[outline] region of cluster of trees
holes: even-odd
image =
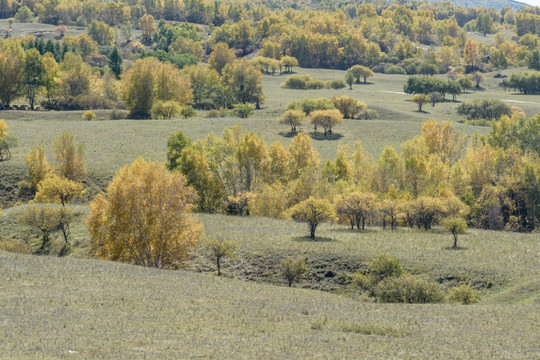
[[[285,1],[279,6],[270,0],[258,4],[201,0],[188,0],[144,1],[140,3],[111,3],[97,0],[87,4],[50,2],[45,0],[22,4],[6,0],[0,6],[0,16],[7,17],[17,14],[19,21],[27,21],[36,15],[41,22],[56,24],[65,27],[58,32],[62,36],[66,32],[65,25],[88,26],[88,37],[102,47],[116,44],[115,28],[120,30],[127,41],[124,45],[126,52],[135,51],[136,56],[154,56],[174,63],[181,67],[203,60],[217,43],[225,43],[239,55],[245,55],[259,49],[259,54],[266,59],[261,65],[266,71],[275,73],[283,58],[294,57],[300,66],[345,69],[357,64],[383,71],[430,74],[444,72],[462,64],[470,71],[492,67],[498,69],[526,63],[536,49],[529,42],[509,42],[499,32],[495,46],[467,39],[466,31],[477,31],[487,34],[515,26],[519,36],[536,35],[535,18],[537,14],[526,8],[516,15],[511,9],[505,8],[498,12],[492,9],[468,9],[447,4],[386,3],[336,4],[325,12],[323,4],[317,4],[319,11],[313,11],[307,4]],[[206,37],[200,35],[205,29],[198,25],[166,23],[177,21],[211,25],[212,32]],[[142,43],[131,41],[133,28],[140,29]],[[434,44],[440,47],[436,51],[425,46]]]
[[[540,115],[529,120],[515,114],[511,117],[504,116],[494,123],[492,131],[488,137],[475,137],[467,150],[467,138],[458,134],[450,123],[427,122],[423,124],[421,135],[401,145],[401,156],[392,147],[386,147],[377,161],[371,161],[358,142],[352,150],[341,147],[335,160],[327,160],[322,166],[308,136],[301,132],[295,137],[287,149],[277,142],[268,146],[253,132],[245,132],[239,127],[224,130],[223,137],[211,136],[193,143],[180,132],[169,138],[168,168],[183,172],[189,185],[194,187],[199,195],[197,210],[207,212],[224,212],[241,215],[248,214],[281,218],[291,217],[308,222],[313,232],[319,223],[337,219],[341,222],[361,228],[366,222],[394,228],[399,224],[427,229],[445,219],[465,219],[469,225],[482,228],[527,231],[537,228],[539,224],[539,190],[540,168],[538,147]],[[462,224],[455,220],[453,227],[448,224],[450,232],[457,234]],[[323,218],[311,217],[313,206]]]
[[[86,35],[76,37],[64,36],[63,45],[40,46],[38,41],[31,37],[14,40],[0,40],[0,79],[7,85],[0,88],[0,99],[2,108],[10,108],[13,100],[25,95],[31,110],[35,110],[38,99],[43,98],[42,107],[63,110],[71,109],[128,108],[132,117],[150,117],[153,113],[158,119],[179,115],[189,117],[194,115],[193,109],[233,108],[237,104],[254,104],[258,109],[264,99],[261,72],[252,64],[236,57],[226,44],[220,43],[215,46],[209,57],[209,67],[201,65],[188,66],[181,71],[178,67],[166,61],[161,61],[156,57],[145,57],[134,62],[124,75],[122,54],[117,47],[106,48],[107,56],[99,54],[97,43]],[[95,61],[102,62],[103,67],[95,66]],[[293,63],[289,63],[289,70]]]
[[[536,94],[540,93],[540,71],[525,71],[527,72],[512,73],[508,79],[505,79],[499,84],[505,88],[512,88],[516,91],[518,91],[523,94]],[[540,62],[540,56],[539,59]]]
[[[433,77],[422,77],[412,76],[407,79],[403,89],[406,94],[423,94],[430,97],[430,101],[433,101],[433,105],[439,101],[444,101],[447,94],[453,95],[452,96],[453,101],[456,101],[456,97],[468,89],[472,88],[472,83],[468,77],[462,77],[457,80],[445,80]]]
[[[24,97],[28,100],[29,108],[34,110],[38,99],[43,97],[42,106],[47,108],[66,109],[112,108],[115,100],[119,98],[116,74],[121,72],[122,57],[118,54],[118,49],[114,48],[109,59],[109,66],[113,72],[106,72],[102,75],[100,71],[86,62],[94,52],[90,52],[83,58],[80,46],[85,36],[74,38],[81,41],[78,45],[52,46],[46,46],[40,49],[39,44],[33,37],[22,38],[18,40],[0,40],[0,78],[4,84],[0,91],[0,99],[2,108],[10,108],[13,101],[20,97]],[[107,57],[105,57],[105,66],[107,66]],[[97,44],[95,49],[97,53]]]
[[[366,104],[358,100],[348,96],[331,97],[330,99],[317,97],[316,99],[306,98],[289,103],[286,110],[278,120],[280,124],[291,126],[291,133],[297,133],[297,127],[302,126],[306,117],[313,126],[316,133],[318,127],[323,127],[325,136],[329,132],[331,133],[334,126],[342,123],[344,119],[370,119],[377,118],[379,114],[374,110],[368,109]]]
[[[19,219],[20,223],[40,231],[42,235],[42,240],[37,253],[44,254],[50,252],[51,234],[61,232],[64,240],[60,255],[66,254],[69,250],[69,227],[74,218],[74,214],[67,205],[81,198],[85,193],[83,182],[86,178],[86,169],[84,157],[84,149],[82,145],[76,144],[72,135],[68,133],[63,133],[54,141],[53,146],[55,158],[55,166],[51,166],[48,161],[43,147],[35,147],[26,155],[25,159],[28,167],[29,179],[21,181],[18,185],[20,192],[34,197],[34,205],[29,205]]]
[[[496,99],[477,99],[472,101],[460,104],[457,109],[457,113],[461,115],[466,116],[468,120],[477,120],[481,119],[488,120],[495,120],[500,118],[505,115],[509,117],[512,113],[512,108],[500,100]]]

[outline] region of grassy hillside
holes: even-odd
[[[0,303],[2,307],[0,314],[0,357],[19,359],[109,359],[177,358],[244,359],[262,358],[267,359],[350,359],[354,358],[387,359],[439,358],[454,359],[502,358],[507,359],[532,359],[538,356],[537,325],[540,321],[540,305],[459,306],[455,305],[391,305],[363,303],[331,294],[251,283],[180,271],[164,271],[100,261],[18,255],[0,252]]]
[[[441,283],[445,288],[466,282],[481,290],[484,303],[540,303],[540,272],[537,255],[540,251],[537,234],[522,234],[503,232],[471,230],[459,240],[460,250],[451,250],[452,236],[438,229],[428,232],[403,228],[394,231],[370,228],[363,232],[351,231],[344,225],[320,225],[315,242],[309,239],[306,225],[289,221],[252,217],[239,217],[220,215],[196,214],[196,219],[204,225],[205,237],[187,265],[186,269],[197,272],[215,272],[215,266],[207,255],[206,241],[215,237],[222,238],[235,242],[238,249],[236,259],[225,261],[224,276],[238,279],[286,285],[280,273],[280,261],[288,256],[306,258],[310,270],[300,285],[302,287],[345,294],[357,298],[360,294],[359,290],[350,283],[350,274],[367,268],[367,264],[374,258],[385,253],[399,258],[407,271]],[[20,226],[16,221],[25,206],[9,208],[0,217],[0,241],[18,241],[28,244],[35,249],[39,247],[40,236],[39,232]],[[87,206],[73,206],[76,220],[71,227],[72,257],[89,257],[89,236],[83,222],[88,212]],[[63,240],[58,236],[52,247],[53,254],[59,251]]]
[[[109,120],[109,111],[96,111],[98,121],[88,122],[81,119],[82,111],[58,112],[2,111],[0,115],[10,127],[10,132],[19,138],[19,145],[13,152],[14,156],[10,161],[0,162],[0,201],[5,205],[16,202],[16,183],[25,177],[26,169],[23,156],[35,145],[43,145],[47,147],[49,158],[53,158],[49,144],[63,131],[73,133],[78,141],[85,145],[89,170],[95,181],[104,184],[122,166],[141,156],[149,160],[165,161],[167,137],[180,129],[193,139],[203,138],[211,132],[220,133],[223,129],[237,124],[251,131],[255,131],[268,143],[279,141],[287,145],[291,141],[287,127],[277,123],[277,119],[290,101],[307,97],[326,97],[346,95],[360,99],[381,114],[380,120],[345,120],[344,124],[336,127],[334,140],[327,140],[313,134],[311,127],[305,125],[302,129],[314,138],[314,145],[324,159],[335,156],[338,145],[354,144],[357,140],[361,140],[366,150],[377,158],[385,146],[390,145],[398,148],[401,143],[420,133],[421,122],[430,119],[453,121],[458,129],[467,134],[478,133],[485,134],[490,128],[459,124],[455,121],[463,120],[455,113],[460,102],[447,102],[425,107],[425,112],[418,114],[416,105],[409,101],[412,96],[401,93],[407,76],[377,74],[368,85],[354,85],[353,90],[291,90],[279,88],[288,76],[265,76],[263,81],[266,97],[264,109],[256,112],[250,119],[228,118],[205,119],[206,112],[200,111],[198,117],[191,119],[175,119],[167,121],[153,120]],[[461,102],[481,98],[497,98],[522,108],[529,117],[540,111],[540,101],[535,97],[504,92],[498,85],[499,79],[495,79],[492,74],[486,74],[485,90],[462,95],[457,98]],[[299,73],[307,73],[321,80],[342,79],[345,73],[341,71],[327,70],[300,69]]]

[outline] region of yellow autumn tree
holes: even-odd
[[[6,124],[4,120],[0,120],[0,142],[4,140],[7,136],[8,125]]]
[[[36,190],[39,183],[50,173],[51,169],[46,157],[44,148],[41,146],[39,147],[33,147],[31,151],[26,155],[25,160],[27,164],[29,170],[30,184],[30,189]]]
[[[64,178],[59,177],[55,174],[51,174],[38,184],[35,199],[36,202],[45,203],[60,203],[63,207],[73,199],[83,194],[83,184]]]
[[[291,179],[296,179],[301,173],[310,169],[317,169],[319,165],[319,160],[317,151],[313,148],[310,137],[304,133],[300,133],[293,138],[288,150],[290,154],[290,169]]]
[[[336,212],[332,204],[326,200],[311,197],[306,200],[299,203],[289,210],[290,215],[293,220],[307,223],[310,230],[310,236],[313,240],[315,237],[315,231],[319,224],[327,222],[336,221],[337,217]]]
[[[343,117],[342,113],[338,110],[316,110],[311,112],[309,118],[309,122],[316,127],[321,126],[324,130],[324,136],[327,136],[328,133],[332,134],[332,129],[335,125],[343,123]]]
[[[56,159],[56,164],[59,175],[71,180],[79,180],[86,175],[86,168],[84,156],[84,146],[75,143],[74,136],[64,131],[54,142],[53,147]]]
[[[86,222],[90,230],[93,253],[103,259],[125,262],[132,262],[141,266],[175,268],[179,266],[189,250],[197,245],[203,230],[202,225],[196,223],[189,214],[195,206],[197,196],[194,190],[187,186],[184,176],[177,172],[172,173],[167,171],[164,165],[156,162],[147,162],[140,158],[132,164],[121,169],[109,185],[106,192],[98,195],[91,204],[90,214]]]
[[[479,49],[478,44],[476,41],[472,40],[468,37],[464,46],[463,55],[464,62],[474,70],[476,68],[480,61],[480,53]]]

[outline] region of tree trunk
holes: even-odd
[[[221,269],[220,259],[221,258],[217,257],[217,264],[218,276],[221,276],[221,274],[220,267]]]
[[[315,232],[317,225],[318,224],[311,224],[310,227],[310,235],[311,239],[314,239],[315,237]]]
[[[457,248],[457,243],[458,239],[457,232],[452,232],[452,233],[454,237],[454,239],[453,248]]]

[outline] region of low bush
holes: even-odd
[[[379,119],[380,117],[379,113],[375,110],[366,108],[366,109],[361,110],[357,113],[356,117],[357,119],[366,120],[372,120]]]
[[[373,292],[378,301],[386,303],[438,303],[443,301],[444,296],[439,284],[409,275],[398,277],[389,277],[381,281],[373,290]]]
[[[128,113],[127,111],[116,109],[114,109],[110,112],[109,117],[112,120],[128,119]]]
[[[255,108],[252,104],[246,103],[242,104],[236,104],[231,111],[233,115],[238,117],[241,118],[248,118],[252,116],[254,112]]]
[[[228,111],[227,110],[222,108],[223,109],[212,109],[207,113],[206,118],[223,118],[227,116],[228,115]]]
[[[404,68],[398,65],[390,65],[392,66],[387,67],[385,71],[386,74],[393,74],[406,75],[407,73]]]
[[[326,87],[330,89],[334,89],[337,90],[345,88],[347,86],[343,80],[331,80],[326,83]]]
[[[473,304],[477,303],[480,299],[478,291],[474,289],[468,284],[462,284],[458,286],[453,287],[448,290],[447,299],[449,302],[462,304],[465,305]]]
[[[315,79],[310,76],[306,74],[304,75],[297,75],[291,76],[286,80],[284,84],[281,85],[282,88],[293,89],[307,90],[308,89],[322,89],[326,88],[326,84],[321,80]]]
[[[181,105],[174,101],[156,101],[152,107],[151,111],[151,115],[153,119],[170,119],[177,115],[181,112]]]
[[[197,111],[191,106],[185,106],[180,109],[180,114],[184,119],[191,118],[197,116]]]
[[[96,119],[96,114],[94,112],[90,111],[86,111],[82,116],[83,119],[87,121],[92,121]]]

